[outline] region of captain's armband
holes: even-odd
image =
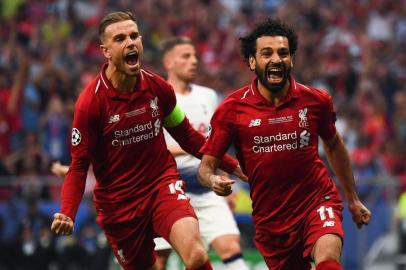
[[[169,127],[169,128],[178,126],[184,119],[185,118],[185,114],[182,110],[177,104],[169,115],[164,118],[164,124],[163,122],[164,127]]]

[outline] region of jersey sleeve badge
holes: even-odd
[[[79,130],[75,128],[72,129],[72,133],[71,142],[72,146],[76,146],[80,144],[81,140],[81,134]]]

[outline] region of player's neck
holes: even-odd
[[[176,93],[183,95],[187,95],[191,92],[191,88],[190,83],[183,80],[177,77],[173,76],[168,76],[168,83],[171,84],[174,89]]]
[[[283,89],[277,92],[273,92],[269,90],[264,86],[260,83],[258,83],[258,90],[263,97],[269,101],[275,106],[278,106],[280,102],[284,100],[287,97],[290,86],[290,82],[288,80],[283,88]]]
[[[116,90],[123,93],[130,93],[134,91],[137,80],[137,76],[131,77],[133,76],[128,76],[125,74],[117,70],[113,65],[109,65],[106,70],[105,74],[107,78]]]

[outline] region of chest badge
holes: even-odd
[[[308,127],[307,114],[307,107],[305,107],[305,108],[301,110],[300,109],[298,114],[300,119],[299,123],[299,127],[305,128]]]
[[[156,96],[155,98],[150,101],[150,106],[152,110],[152,117],[155,117],[159,115],[158,99]]]

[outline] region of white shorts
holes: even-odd
[[[213,191],[202,194],[186,194],[191,198],[190,202],[198,218],[200,233],[202,240],[207,250],[211,242],[219,236],[228,235],[240,235],[240,233],[233,215],[224,197],[218,196]],[[163,238],[155,238],[154,241],[156,246],[154,250],[162,250],[171,248],[170,244]]]

